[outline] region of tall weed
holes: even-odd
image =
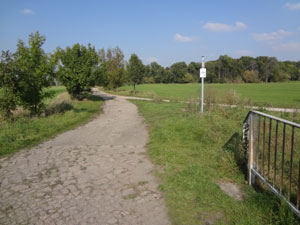
[[[236,105],[238,104],[240,100],[240,96],[238,94],[235,90],[226,90],[224,93],[223,97],[223,101],[225,104],[232,105]]]

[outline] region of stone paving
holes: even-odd
[[[18,224],[101,224],[148,225],[166,225],[170,224],[167,216],[167,212],[162,194],[157,190],[158,184],[154,174],[155,169],[148,159],[146,153],[147,131],[143,122],[137,111],[136,106],[123,99],[116,98],[106,101],[103,114],[87,124],[78,128],[62,134],[30,150],[23,150],[10,157],[0,159],[0,223],[9,225]]]

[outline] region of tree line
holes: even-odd
[[[296,62],[290,61],[279,61],[274,57],[260,56],[255,58],[247,56],[244,56],[237,59],[232,58],[226,55],[222,55],[216,61],[209,61],[204,64],[207,69],[207,76],[206,81],[212,83],[230,83],[234,82],[239,83],[243,82],[248,83],[271,82],[279,82],[300,80],[300,61]],[[148,83],[183,83],[200,82],[199,73],[201,66],[201,62],[192,62],[187,65],[185,62],[178,62],[173,64],[169,67],[165,68],[154,62],[149,65],[145,66],[145,77],[143,82]]]
[[[9,118],[12,116],[12,112],[18,107],[22,107],[30,111],[31,115],[40,115],[45,107],[43,99],[50,97],[50,93],[42,90],[56,83],[64,84],[71,97],[80,100],[84,98],[92,86],[98,85],[108,89],[116,89],[125,84],[132,84],[135,92],[136,85],[143,83],[186,83],[199,82],[199,70],[201,67],[201,62],[192,62],[187,65],[185,62],[178,62],[173,64],[169,67],[164,67],[155,62],[145,66],[136,54],[132,54],[129,60],[125,61],[123,52],[119,47],[97,50],[89,43],[87,47],[78,43],[64,49],[57,47],[53,53],[46,54],[42,47],[46,39],[38,31],[29,35],[28,46],[21,40],[18,41],[17,48],[14,53],[7,51],[2,51],[0,63],[0,112],[4,117]],[[238,82],[246,82],[250,83],[261,82],[275,82],[293,80],[300,80],[300,62],[286,61],[282,62],[273,57],[261,56],[256,58],[245,56],[235,59],[223,54],[217,60],[206,62],[207,73],[207,77],[206,81],[213,83]]]

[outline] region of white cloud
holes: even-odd
[[[207,23],[202,27],[205,29],[210,30],[208,31],[219,32],[232,32],[234,31],[246,29],[247,27],[244,23],[240,22],[236,22],[234,25],[230,25],[221,23]]]
[[[235,51],[236,54],[242,56],[248,56],[252,55],[252,51],[248,50],[239,50]]]
[[[270,41],[279,40],[291,35],[293,33],[281,29],[275,32],[265,33],[259,33],[261,34],[253,33],[252,35],[253,39],[257,41]]]
[[[156,62],[158,62],[158,59],[155,57],[149,57],[145,60],[149,63]]]
[[[277,45],[275,45],[271,48],[275,51],[284,52],[296,52],[300,53],[300,42],[288,42],[290,43],[285,43]]]
[[[21,12],[21,13],[26,14],[34,14],[34,12],[30,9],[23,9]]]
[[[290,10],[300,10],[300,2],[298,3],[286,3],[285,6],[287,8]]]
[[[193,41],[193,38],[192,37],[184,36],[183,36],[179,34],[175,34],[174,39],[175,41],[184,42],[189,42]]]

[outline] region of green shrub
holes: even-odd
[[[29,47],[25,46],[24,42],[21,40],[19,40],[16,53],[14,54],[14,58],[16,65],[17,71],[18,83],[17,94],[20,100],[20,105],[27,109],[31,112],[31,115],[41,114],[45,106],[42,100],[51,96],[51,94],[42,90],[46,87],[49,87],[52,81],[52,76],[54,67],[49,58],[45,53],[42,48],[45,41],[45,37],[40,35],[38,32],[36,32],[29,35]]]
[[[53,114],[63,113],[65,112],[73,109],[73,107],[71,103],[66,101],[64,101],[60,103],[56,103],[49,106],[45,109],[45,116],[49,116]]]
[[[246,70],[245,72],[244,70],[243,76],[243,80],[247,83],[258,83],[260,82],[259,75],[258,71],[256,70]]]
[[[18,80],[16,74],[16,68],[14,60],[12,54],[11,55],[8,51],[4,52],[4,50],[1,55],[0,68],[0,113],[3,117],[7,119],[11,119],[13,115],[12,111],[16,109],[18,102],[17,89],[18,85]]]
[[[55,57],[58,62],[58,74],[59,78],[66,87],[67,90],[72,97],[77,99],[82,100],[90,90],[90,88],[94,83],[94,75],[95,67],[98,63],[98,56],[95,50],[96,49],[89,44],[88,43],[88,47],[78,44],[74,44],[72,48],[68,47],[64,50],[59,48],[56,50]]]

